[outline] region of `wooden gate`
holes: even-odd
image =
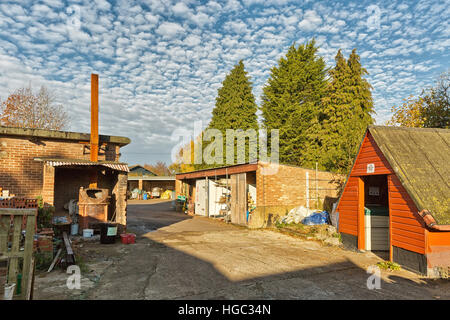
[[[31,299],[32,291],[32,283],[34,271],[33,244],[36,225],[37,208],[0,208],[0,262],[7,261],[8,265],[5,277],[8,284],[16,283],[14,299]],[[20,294],[18,294],[19,284],[17,280],[20,273],[22,276],[20,283]],[[1,299],[3,297],[3,284],[0,288]],[[0,284],[6,280],[0,279]],[[25,230],[25,236],[22,235]]]
[[[231,222],[235,224],[243,225],[247,225],[246,210],[247,212],[247,194],[246,173],[241,173],[237,174],[230,175],[231,181]]]

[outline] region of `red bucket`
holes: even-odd
[[[130,244],[134,244],[135,242],[136,235],[134,234],[128,234],[128,243]]]
[[[128,244],[128,234],[121,234],[120,236],[122,244]]]
[[[121,242],[124,244],[134,244],[135,242],[136,235],[134,234],[129,233],[125,233],[120,235],[121,239]]]

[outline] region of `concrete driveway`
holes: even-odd
[[[193,217],[174,212],[170,202],[149,201],[129,203],[128,212],[129,229],[135,231],[139,236],[135,245],[115,245],[122,254],[103,272],[97,283],[90,289],[85,298],[92,299],[450,299],[450,281],[425,279],[406,271],[382,271],[381,289],[371,291],[367,287],[367,268],[381,259],[372,254],[351,252],[335,247],[327,247],[317,242],[304,240],[285,235],[273,230],[250,230],[202,217]]]

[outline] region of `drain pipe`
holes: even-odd
[[[428,228],[438,231],[450,231],[450,225],[438,225],[433,217],[429,211],[425,209],[424,209],[418,213],[421,217],[425,223]]]

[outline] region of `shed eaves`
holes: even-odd
[[[428,209],[438,224],[442,225],[450,224],[450,188],[449,184],[450,170],[450,129],[390,127],[382,126],[370,126],[369,130],[375,141],[388,161],[394,171],[413,200],[419,210]]]

